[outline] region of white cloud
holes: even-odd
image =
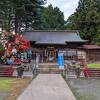
[[[72,14],[74,13],[76,8],[77,8],[78,4],[78,1],[80,0],[47,0],[47,4],[44,6],[49,6],[47,5],[52,4],[55,8],[55,6],[59,7],[62,12],[64,12],[65,20]]]

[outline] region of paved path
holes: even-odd
[[[17,100],[76,100],[74,96],[66,83],[60,74],[39,74],[32,82],[25,91],[21,94]]]

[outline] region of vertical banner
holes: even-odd
[[[59,52],[58,55],[58,59],[59,69],[64,69],[64,56],[62,52]]]

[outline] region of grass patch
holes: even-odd
[[[94,63],[86,65],[89,67],[87,68],[100,68],[100,64],[97,64]]]
[[[9,91],[11,88],[12,84],[14,81],[14,79],[10,78],[0,78],[0,91]]]

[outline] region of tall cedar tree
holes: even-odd
[[[94,42],[94,38],[96,41],[96,37],[97,39],[99,34],[100,34],[100,0],[80,0],[79,3],[78,8],[77,6],[76,12],[69,17],[67,21],[66,28],[69,29],[75,29],[80,30],[81,36],[85,39],[90,40],[91,43]]]
[[[45,0],[1,0],[0,3],[0,18],[1,24],[4,29],[8,31],[12,31],[10,30],[15,29],[15,32],[19,32],[23,30],[21,29],[38,29],[41,27],[39,26],[41,23],[41,17],[40,13],[41,5],[43,5]],[[36,25],[37,25],[37,27],[33,27]]]
[[[43,9],[42,10],[42,17],[43,29],[50,30],[60,30],[64,28],[64,18],[63,11],[62,13],[58,7],[52,7],[52,5],[49,5],[49,6]]]

